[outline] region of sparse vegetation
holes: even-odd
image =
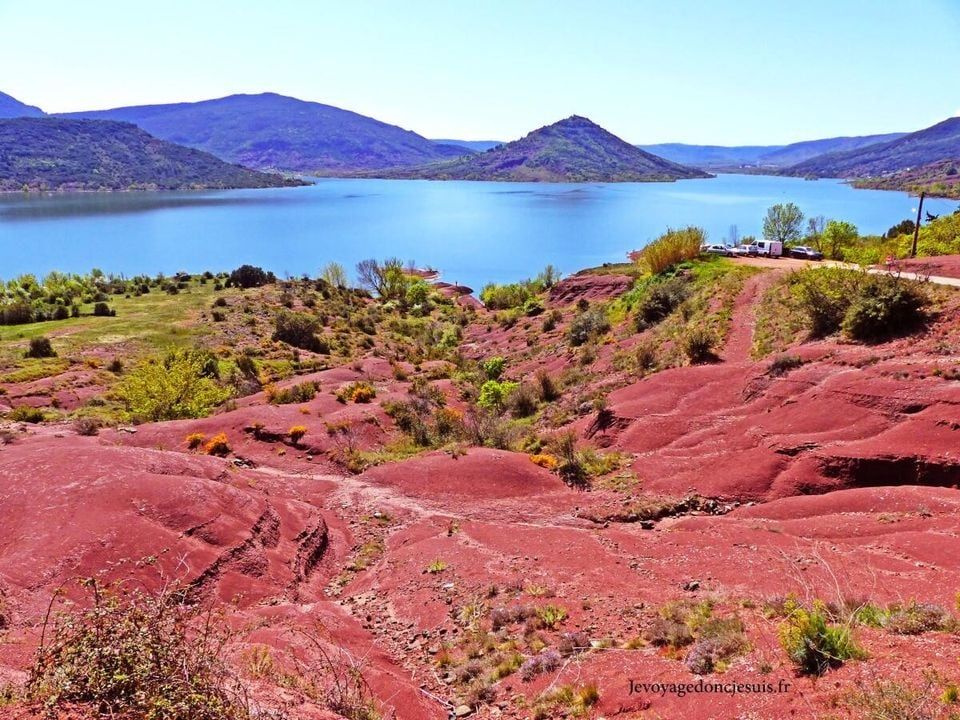
[[[789,599],[785,608],[786,618],[779,628],[780,641],[788,656],[801,673],[812,675],[821,675],[851,659],[864,659],[866,654],[855,641],[849,625],[832,623],[826,607],[821,601],[815,601],[810,608],[806,608],[795,601]]]
[[[229,638],[226,627],[200,606],[188,604],[181,588],[155,594],[103,585],[93,579],[83,582],[91,605],[85,610],[64,608],[53,614],[31,669],[27,689],[27,696],[53,712],[71,705],[88,707],[97,714],[120,717],[165,718],[169,720],[248,720],[252,715],[239,685],[223,662],[223,650]]]
[[[669,230],[634,255],[635,260],[653,275],[661,274],[677,264],[695,259],[700,255],[702,245],[706,242],[706,232],[701,228],[691,226],[680,230]]]

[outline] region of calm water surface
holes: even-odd
[[[691,224],[705,227],[713,240],[723,241],[734,224],[742,235],[759,233],[765,209],[773,203],[793,201],[807,214],[852,220],[863,233],[878,233],[916,212],[916,199],[901,193],[853,189],[837,181],[734,175],[723,175],[715,179],[633,184],[532,184],[382,180],[320,180],[313,187],[209,192],[69,194],[44,196],[0,195],[0,278],[52,271],[85,272],[94,267],[125,274],[232,269],[243,262],[260,265],[281,274],[315,273],[326,263],[335,259],[350,268],[361,258],[394,256],[439,268],[446,279],[480,288],[485,282],[515,280],[535,274],[549,262],[566,273],[605,262],[617,262],[667,228]],[[931,199],[924,206],[934,213],[953,212],[957,202]]]

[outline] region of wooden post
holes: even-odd
[[[925,192],[921,192],[918,210],[910,256],[912,258],[916,257],[922,209],[925,196]]]

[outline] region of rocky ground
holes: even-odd
[[[917,601],[957,614],[960,541],[960,327],[957,298],[949,294],[921,333],[877,345],[799,338],[788,350],[799,362],[782,374],[754,353],[758,311],[779,270],[745,275],[723,314],[726,331],[713,362],[642,374],[621,362],[644,338],[619,328],[587,358],[565,339],[577,301],[604,302],[625,293],[633,279],[614,272],[574,276],[551,290],[544,309],[560,311],[553,331],[523,320],[507,328],[492,322],[482,307],[464,329],[460,352],[471,359],[505,356],[510,379],[532,378],[536,372],[567,373],[567,388],[545,419],[551,430],[574,429],[580,445],[617,460],[585,490],[572,487],[525,452],[459,445],[424,451],[350,473],[341,462],[345,443],[369,451],[388,446],[401,435],[383,405],[409,397],[415,376],[430,376],[452,409],[467,409],[443,362],[399,365],[371,350],[360,359],[277,383],[319,382],[317,397],[303,403],[275,405],[260,391],[204,419],[116,427],[82,438],[69,423],[6,424],[0,444],[0,685],[24,681],[53,592],[80,598],[76,577],[121,578],[148,587],[177,580],[198,599],[223,608],[235,635],[229,658],[263,707],[281,709],[291,718],[347,718],[292,678],[324,678],[337,666],[361,669],[382,718],[700,718],[868,717],[862,699],[891,681],[930,713],[897,717],[945,717],[950,708],[938,699],[959,679],[960,635],[946,630],[905,634],[865,624],[855,632],[868,657],[847,662],[819,678],[799,675],[778,641],[783,597],[882,606]],[[694,674],[685,650],[658,644],[653,627],[677,608],[741,623],[743,643],[729,661],[709,674]],[[99,391],[94,371],[71,368],[55,378],[8,383],[0,404],[28,397],[42,405],[56,388],[66,405]],[[188,447],[187,436],[226,433],[231,452],[219,458]],[[359,379],[373,384],[377,397],[370,403],[337,402],[335,390]],[[648,686],[702,682],[727,685],[717,693]],[[37,711],[16,702],[0,712],[27,718]],[[272,657],[269,670],[251,660],[255,651]],[[286,431],[297,424],[307,432],[295,443]]]

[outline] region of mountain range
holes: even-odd
[[[960,156],[960,118],[953,118],[916,132],[812,140],[785,145],[722,146],[673,143],[632,146],[579,115],[539,129],[514,142],[430,140],[414,132],[343,109],[271,93],[236,95],[198,102],[138,106],[46,116],[43,111],[0,92],[0,118],[34,118],[97,119],[132,123],[156,138],[211,154],[224,161],[259,169],[328,176],[415,177],[437,179],[482,179],[532,181],[613,181],[668,180],[709,176],[705,171],[727,170],[813,177],[836,177],[874,181],[874,187],[910,189],[956,184],[944,172],[953,171]],[[210,183],[265,182],[248,175],[241,177],[235,165],[229,172],[220,167],[210,178]],[[174,183],[168,174],[160,174],[147,184],[163,186]],[[34,133],[27,139],[42,153],[49,150]],[[182,186],[191,186],[200,177],[191,170],[182,179]],[[135,185],[148,179],[132,171],[122,176],[137,177]],[[103,179],[102,175],[79,180],[81,185]],[[103,130],[96,141],[103,144],[109,132]],[[24,158],[19,156],[18,174],[24,172]],[[125,133],[114,149],[131,139]],[[204,165],[196,159],[182,167]],[[84,155],[90,161],[97,153]]]
[[[236,95],[201,102],[125,107],[108,110],[70,113],[63,117],[117,120],[131,122],[159,138],[209,152],[225,160],[258,169],[282,170],[322,175],[334,175],[347,171],[420,164],[458,157],[469,151],[461,147],[435,143],[413,132],[346,110],[271,93]]]
[[[922,130],[891,140],[848,151],[832,152],[809,159],[789,168],[789,174],[828,177],[857,178],[869,176],[878,176],[930,164],[947,159],[960,159],[960,117],[953,117]]]
[[[45,117],[23,117],[0,120],[0,191],[29,189],[36,190],[222,189],[275,187],[301,183],[227,163],[210,154],[157,139],[134,125],[112,121],[76,120]]]
[[[40,108],[28,105],[19,101],[7,94],[0,92],[0,119],[26,117],[43,117],[45,114]]]
[[[670,181],[679,179],[711,177],[704,171],[678,164],[639,149],[607,131],[587,118],[575,115],[536,130],[521,139],[452,161],[372,173],[378,177],[411,178],[453,180],[479,180],[533,182],[627,182]]]
[[[734,169],[749,166],[764,168],[785,168],[826,153],[857,149],[873,144],[903,137],[905,133],[886,134],[855,137],[841,137],[799,142],[786,145],[758,146],[722,146],[673,143],[648,145],[639,145],[643,149],[673,161],[707,169]]]

